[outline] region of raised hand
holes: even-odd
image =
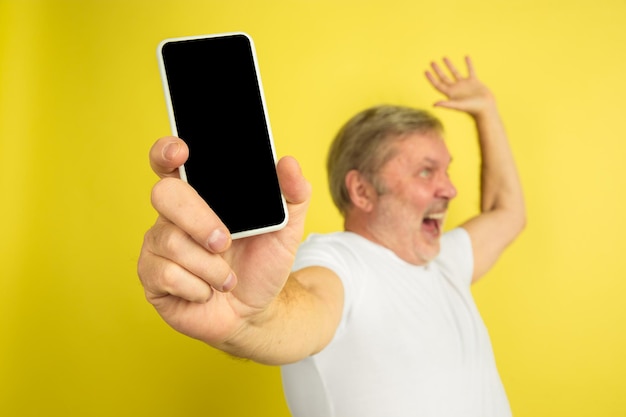
[[[474,282],[484,275],[493,265],[504,250],[518,235],[524,227],[526,218],[522,188],[504,126],[498,111],[495,98],[489,88],[478,79],[470,58],[466,57],[467,76],[463,76],[448,58],[443,59],[447,72],[435,62],[431,63],[432,72],[426,71],[425,75],[435,89],[445,95],[447,99],[435,103],[436,106],[458,110],[470,114],[474,119],[477,129],[482,161],[481,168],[481,214],[469,220],[462,225],[468,232],[472,242],[474,257]]]
[[[434,106],[443,107],[466,112],[475,117],[480,115],[485,111],[495,110],[495,99],[490,91],[477,77],[472,63],[470,57],[465,57],[465,61],[468,75],[464,77],[448,58],[444,58],[443,61],[448,70],[449,75],[435,62],[431,63],[432,72],[428,71],[425,72],[426,77],[434,88],[446,96],[447,100],[437,101]]]

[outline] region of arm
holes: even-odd
[[[146,233],[138,264],[138,273],[148,300],[168,324],[179,332],[207,343],[230,354],[269,364],[281,364],[301,359],[322,349],[332,338],[341,314],[343,299],[343,288],[338,277],[328,270],[321,268],[307,268],[292,274],[290,270],[303,232],[304,220],[310,196],[310,186],[304,178],[296,161],[291,158],[283,158],[277,165],[279,180],[288,205],[289,224],[280,231],[232,241],[227,229],[211,209],[188,184],[177,178],[177,167],[184,163],[189,151],[181,139],[169,137],[157,141],[150,153],[151,167],[162,178],[153,189],[152,202],[159,215],[153,227]]]
[[[343,286],[336,274],[330,270],[322,267],[308,267],[291,274],[283,289],[272,303],[261,313],[244,322],[242,330],[229,339],[221,350],[227,351],[237,356],[247,357],[259,362],[272,365],[279,365],[294,362],[319,352],[331,341],[339,324],[343,308]]]
[[[477,129],[482,160],[481,175],[481,214],[469,220],[462,225],[469,233],[473,247],[475,263],[473,278],[474,283],[490,269],[504,250],[521,232],[525,226],[526,216],[523,192],[513,156],[502,121],[499,114],[494,96],[487,87],[478,80],[470,59],[466,58],[468,77],[463,78],[449,60],[443,60],[452,75],[452,81],[437,64],[433,63],[432,67],[435,74],[425,73],[428,79],[435,88],[446,96],[447,100],[438,102],[434,105],[466,112],[473,118]]]

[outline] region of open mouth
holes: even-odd
[[[446,212],[433,213],[430,213],[424,216],[422,230],[435,236],[439,236],[441,232],[443,223],[445,216]]]

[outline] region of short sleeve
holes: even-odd
[[[359,251],[354,248],[360,246],[361,237],[347,233],[338,232],[325,235],[317,234],[310,235],[299,247],[292,269],[294,271],[312,266],[323,267],[332,271],[338,276],[342,283],[344,291],[344,304],[342,318],[339,327],[339,332],[345,327],[345,319],[360,291],[363,283],[359,278],[363,275],[361,270],[362,262],[357,255]]]

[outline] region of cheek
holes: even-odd
[[[414,187],[408,197],[408,199],[413,207],[421,212],[426,211],[430,205],[432,201],[432,193],[428,190],[423,187]]]

